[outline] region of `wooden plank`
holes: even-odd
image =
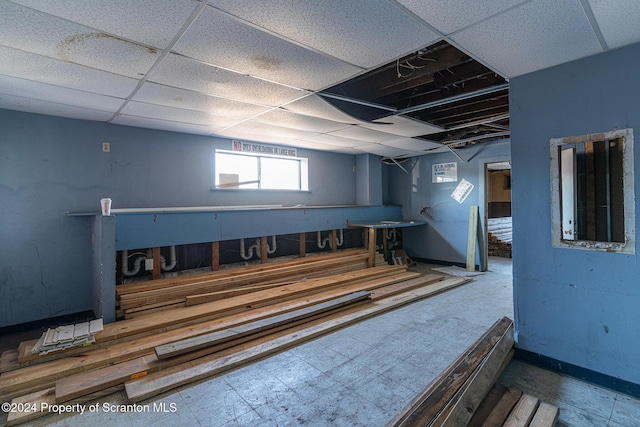
[[[475,271],[476,248],[477,242],[478,211],[479,206],[471,206],[470,209],[469,219],[468,238],[466,266],[467,271]]]
[[[161,277],[161,259],[160,248],[158,247],[154,247],[153,249],[152,247],[153,266],[152,275],[152,279],[160,279]]]
[[[559,414],[559,408],[555,406],[545,402],[541,402],[529,426],[530,427],[554,427],[557,422]]]
[[[125,389],[131,402],[138,402],[188,383],[209,377],[292,347],[322,335],[339,329],[348,325],[416,301],[429,297],[431,293],[429,286],[373,302],[366,308],[342,315],[318,325],[314,325],[260,344],[252,346],[248,345],[241,350],[231,353],[215,354],[204,357],[151,374],[139,379],[125,383]],[[453,286],[457,283],[467,283],[461,278],[452,278],[444,281]]]
[[[220,265],[220,263],[219,242],[212,242],[212,271],[219,271]]]
[[[280,286],[288,285],[300,282],[304,280],[299,280],[295,281],[291,281],[260,285],[253,285],[234,289],[187,296],[185,299],[185,306],[191,306],[224,299],[235,296],[243,295],[260,290],[269,289]]]
[[[539,399],[533,396],[524,393],[518,401],[503,425],[503,427],[528,427],[539,405]]]
[[[18,352],[17,348],[12,350],[8,350],[4,351],[0,357],[0,373],[8,371],[15,369],[19,367],[18,358]],[[36,340],[30,340],[31,345],[35,344]]]
[[[503,337],[505,333],[513,324],[511,320],[505,317],[496,322],[435,380],[412,400],[409,404],[392,419],[388,426],[426,426],[434,419],[449,400],[472,374],[475,369],[484,359],[496,343]]]
[[[371,290],[372,298],[381,298],[420,287],[440,281],[444,279],[444,276],[435,274],[431,274],[423,275],[417,274],[415,278],[401,281],[395,284],[386,286],[382,288]]]
[[[65,403],[82,396],[104,389],[118,385],[123,384],[123,378],[138,378],[145,375],[150,363],[156,360],[155,355],[149,355],[121,363],[116,364],[108,367],[108,375],[101,375],[95,371],[87,372],[63,378],[56,382],[54,399],[56,403]],[[95,386],[97,381],[99,385]]]
[[[453,411],[455,407],[460,401],[467,388],[473,383],[475,374],[479,371],[479,367],[475,369],[472,375],[467,378],[463,385],[459,388],[451,399],[447,402],[438,415],[429,425],[431,427],[441,427],[449,416]],[[512,348],[509,352],[503,363],[499,368],[498,373],[502,373],[513,357],[515,350]]]
[[[498,403],[503,397],[507,391],[506,387],[500,384],[494,384],[494,385],[473,415],[467,427],[479,427],[483,426],[487,418]]]
[[[510,387],[495,405],[482,424],[483,427],[501,427],[522,395],[522,391],[514,387]]]
[[[159,359],[164,359],[217,344],[226,341],[272,328],[288,323],[293,322],[340,307],[359,301],[370,298],[370,293],[365,291],[361,291],[342,297],[338,298],[297,310],[281,314],[264,319],[244,324],[233,328],[185,339],[155,347],[155,352]]]
[[[513,325],[511,325],[478,366],[474,373],[470,378],[469,384],[464,388],[452,406],[447,417],[442,424],[434,423],[434,425],[442,425],[446,427],[455,427],[467,425],[475,412],[488,393],[498,377],[502,373],[501,367],[506,366],[505,360],[508,362],[508,355],[514,344],[514,334]]]
[[[41,410],[31,411],[34,407],[35,409],[43,408],[43,405],[51,405],[55,404],[55,387],[50,387],[13,399],[11,403],[23,406],[26,404],[28,409],[22,412],[15,412],[9,413],[7,420],[7,427],[16,425],[45,416],[50,415],[50,412]],[[89,394],[78,399],[77,398],[67,404],[84,403],[110,395],[123,389],[122,385],[111,387],[98,392]]]
[[[24,411],[9,412],[6,425],[11,426],[33,420],[48,414],[40,411],[44,404],[47,405],[55,405],[55,389],[52,387],[29,394],[12,400],[11,404],[18,408],[21,407],[25,409]]]

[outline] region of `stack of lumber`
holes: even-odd
[[[514,351],[513,321],[505,317],[499,320],[477,340],[428,386],[423,390],[389,423],[387,427],[434,427],[438,426],[457,427],[467,426],[544,427],[551,427],[555,425],[559,412],[558,408],[543,402],[514,388],[507,389],[494,384],[512,358]]]
[[[199,304],[277,286],[281,286],[313,278],[324,277],[329,275],[358,270],[365,267],[368,260],[368,252],[362,249],[352,249],[284,261],[278,260],[263,264],[256,264],[239,268],[232,268],[194,275],[189,275],[118,285],[116,289],[116,302],[118,310],[118,318],[131,318],[151,312]]]
[[[33,342],[22,342],[18,349],[3,353],[0,362],[0,401],[10,401],[20,407],[40,407],[44,404],[70,404],[86,402],[124,388],[130,401],[135,402],[155,396],[167,390],[227,371],[278,352],[357,322],[458,286],[471,280],[466,278],[453,278],[445,280],[443,276],[432,274],[423,275],[407,271],[406,266],[385,265],[364,269],[365,258],[359,269],[256,290],[196,305],[146,313],[137,317],[105,325],[104,330],[95,335],[96,343],[89,347],[75,348],[42,356],[29,354]],[[10,412],[7,422],[11,425],[47,414],[39,412]]]
[[[488,252],[489,256],[512,257],[512,217],[504,217],[502,218],[489,218],[487,226],[488,236]]]

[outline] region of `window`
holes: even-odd
[[[564,247],[630,253],[635,253],[635,226],[633,155],[633,135],[632,129],[572,137],[551,139],[552,222],[553,246]]]
[[[284,157],[252,154],[221,150],[216,150],[215,159],[216,182],[215,187],[219,189],[249,189],[272,190],[291,190],[308,191],[308,172],[307,159],[295,157]]]

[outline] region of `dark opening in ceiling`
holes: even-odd
[[[332,87],[320,93],[326,100],[347,113],[362,120],[372,121],[395,115],[410,117],[443,128],[441,132],[424,135],[419,138],[442,143],[454,147],[495,139],[507,138],[509,134],[509,117],[508,84],[504,78],[446,42],[442,41],[350,80]]]

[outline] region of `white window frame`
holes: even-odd
[[[241,152],[237,151],[217,149],[215,152],[214,170],[215,174],[215,190],[221,190],[262,191],[309,191],[308,176],[308,158],[288,156],[281,156]],[[225,187],[220,185],[220,174],[218,171],[217,163],[219,158],[219,154],[235,156],[245,156],[257,159],[257,188],[243,188],[236,186]],[[262,188],[261,160],[265,158],[274,159],[280,159],[288,161],[293,161],[298,163],[298,174],[299,178],[295,188]]]
[[[634,150],[633,129],[629,128],[602,133],[562,138],[554,138],[550,139],[551,163],[550,167],[551,175],[551,208],[552,230],[552,246],[558,248],[578,249],[631,254],[635,254],[635,211],[634,188]],[[563,229],[562,206],[575,202],[571,200],[563,200],[562,181],[561,160],[561,149],[574,147],[578,144],[594,141],[610,140],[622,138],[624,142],[623,155],[623,174],[624,230],[625,242],[607,242],[587,240],[574,240],[570,237],[564,238]]]

